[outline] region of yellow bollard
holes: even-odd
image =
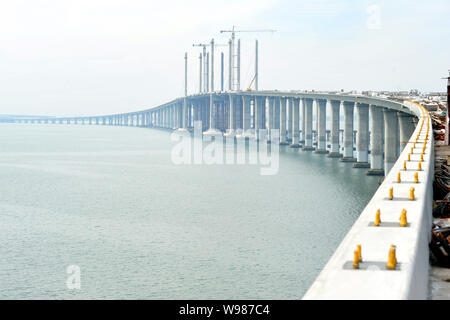
[[[418,172],[415,172],[414,177],[414,182],[417,183],[419,182],[418,177]]]
[[[401,181],[401,174],[402,173],[398,172],[397,179],[397,183],[400,183]]]
[[[414,200],[415,198],[414,191],[415,191],[414,187],[411,187],[410,190],[410,194],[409,198],[410,200]]]
[[[406,165],[406,161],[404,161],[403,168],[404,171],[408,170],[407,169]]]
[[[396,258],[396,249],[394,245],[391,245],[390,249],[389,249],[387,265],[386,266],[388,269],[393,270],[395,269],[397,261]]]
[[[411,154],[413,154],[413,149],[415,148],[411,147]]]
[[[418,171],[421,171],[422,169],[421,162],[419,162],[418,165]]]
[[[420,161],[424,161],[423,157],[423,153],[421,153],[420,160]]]
[[[406,227],[407,225],[407,218],[406,213],[408,212],[404,209],[403,208],[400,218],[400,227]]]
[[[393,188],[392,186],[389,190],[389,200],[392,200],[393,198]]]
[[[374,226],[379,226],[381,222],[380,215],[380,209],[378,209],[376,213],[374,224]]]
[[[359,269],[359,257],[358,252],[356,249],[354,252],[353,267],[355,269]]]
[[[358,244],[357,246],[357,250],[356,250],[358,254],[358,258],[359,262],[360,262],[364,261],[362,259],[362,255],[361,244]]]
[[[410,154],[408,154],[408,160],[406,161],[410,161]]]
[[[390,248],[392,248],[394,251],[394,258],[395,264],[397,264],[397,260],[396,256],[395,252],[396,254],[396,246],[392,244],[391,243]]]

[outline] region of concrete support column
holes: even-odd
[[[176,105],[174,104],[175,105],[171,105],[170,109],[171,115],[170,119],[171,123],[170,128],[173,129],[177,128],[176,122],[175,117],[176,119]]]
[[[256,96],[254,101],[255,101],[254,107],[255,117],[255,139],[259,141],[259,130],[263,128],[262,124],[263,120],[263,115],[265,104],[265,97],[260,97]]]
[[[307,98],[305,98],[303,102],[305,107],[305,144],[303,148],[304,151],[311,151],[315,149],[312,145],[312,131],[313,121],[312,117],[313,99]]]
[[[173,115],[172,106],[168,106],[167,109],[167,128],[168,128],[172,129],[173,125],[172,127],[172,119]]]
[[[181,103],[177,103],[176,107],[177,107],[177,121],[180,130],[183,129],[183,119],[182,117],[183,113],[182,108],[183,110],[183,104]]]
[[[292,128],[292,142],[290,146],[292,148],[300,148],[299,139],[299,102],[300,102],[299,98],[290,98],[290,103],[293,107],[293,114],[292,123],[293,121]]]
[[[243,134],[241,134],[245,137],[248,136],[248,130],[251,129],[251,113],[250,98],[246,96],[242,96],[242,102],[243,122]]]
[[[244,122],[243,104],[243,100],[242,96],[238,95],[235,102],[236,106],[235,108],[237,116],[236,117],[237,120],[236,125],[237,132],[241,135],[244,127],[243,121]]]
[[[337,100],[330,100],[331,110],[331,151],[328,156],[328,157],[333,158],[339,158],[343,156],[340,152],[339,143],[340,121],[340,108],[341,102]]]
[[[182,110],[181,113],[182,113],[182,117],[181,121],[182,129],[187,129],[187,100],[185,97],[183,100]]]
[[[221,135],[222,133],[218,130],[217,129],[216,124],[216,120],[220,120],[218,117],[218,113],[215,107],[216,107],[214,99],[213,94],[209,94],[209,128],[205,133],[204,131],[204,135]]]
[[[306,133],[306,114],[305,99],[301,99],[301,117],[300,115],[301,131],[300,144],[305,145]]]
[[[358,168],[369,168],[370,166],[368,162],[368,158],[369,126],[369,104],[357,103],[356,107],[357,113],[357,132],[356,143],[357,159],[357,163],[353,164],[353,167]]]
[[[316,102],[318,114],[318,144],[315,153],[318,153],[325,154],[329,152],[326,149],[326,106],[327,100],[321,99],[317,99]]]
[[[286,134],[286,98],[281,98],[280,101],[280,145],[286,145],[288,144]]]
[[[274,108],[273,112],[274,122],[274,128],[276,129],[280,129],[280,104],[281,98],[279,97],[275,97],[274,100]]]
[[[179,123],[179,112],[178,104],[174,104],[173,107],[173,120],[175,130],[180,128]]]
[[[389,172],[395,163],[397,159],[397,152],[398,130],[398,121],[397,112],[385,108],[384,113],[384,123],[385,141],[384,150],[385,156],[384,160],[385,176],[387,176]]]
[[[288,121],[287,124],[287,140],[290,142],[292,142],[293,132],[293,103],[292,99],[286,98],[287,103],[288,101],[287,108]]]
[[[274,101],[274,97],[269,97],[267,98],[268,106],[268,110],[267,117],[268,115],[267,124],[268,122],[267,139],[269,143],[271,140],[271,129],[274,129],[274,120],[275,122],[274,115],[274,108],[275,110]]]
[[[214,103],[213,95],[211,93],[210,97],[209,112],[209,118],[210,130],[215,130],[216,128],[216,118],[215,120],[216,113],[214,109],[215,106]]]
[[[414,132],[415,126],[413,121],[414,117],[410,115],[403,112],[398,112],[399,125],[400,139],[400,154],[406,146],[413,132]]]
[[[344,101],[344,153],[343,157],[340,161],[349,162],[354,162],[357,160],[353,156],[353,126],[354,108],[355,102]]]
[[[384,125],[383,114],[382,108],[374,105],[370,105],[369,109],[370,115],[370,144],[371,148],[370,163],[370,169],[365,173],[368,175],[384,175],[383,164],[383,129]]]
[[[224,135],[229,136],[234,136],[236,127],[235,126],[235,112],[234,99],[233,95],[230,94],[229,97],[229,103],[228,122],[228,126],[229,128],[226,134]]]

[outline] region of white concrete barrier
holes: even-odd
[[[428,297],[429,238],[432,219],[432,184],[434,177],[433,137],[431,120],[423,107],[413,102],[405,102],[404,105],[420,118],[418,124],[406,147],[387,176],[317,278],[302,299],[424,299]],[[396,245],[396,256],[398,263],[395,270],[386,269],[390,244]],[[358,270],[352,268],[355,248],[359,243],[362,247],[362,261]],[[399,218],[403,209],[407,210],[408,227],[400,227]],[[429,126],[428,138],[423,156],[422,171],[417,170],[427,130]],[[381,225],[377,227],[373,225],[376,212],[379,208],[381,213]],[[415,188],[415,200],[409,200],[411,186]],[[410,156],[411,162],[407,160],[417,136],[419,137],[413,152]],[[388,196],[390,187],[393,187],[394,198],[389,201]],[[419,182],[414,184],[414,175],[417,171]],[[402,181],[397,183],[397,176],[400,171]],[[403,170],[404,161],[406,161],[406,171]]]

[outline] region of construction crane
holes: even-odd
[[[229,85],[231,90],[240,90],[240,40],[238,40],[237,52],[235,52],[235,33],[242,32],[276,32],[276,30],[270,29],[265,29],[243,30],[236,30],[234,25],[231,30],[221,30],[220,33],[231,33],[230,50],[230,81]],[[258,90],[258,43],[256,39],[255,74],[253,78],[249,87],[250,88],[254,80],[255,84],[255,90]]]
[[[247,89],[247,91],[251,91],[251,87],[253,83],[256,78],[257,75],[255,74],[250,83]]]
[[[200,62],[199,83],[199,92],[208,92],[210,87],[209,78],[209,53],[206,52],[206,49],[209,45],[211,48],[211,90],[214,91],[214,46],[228,46],[225,44],[214,44],[214,39],[212,39],[210,43],[203,43],[193,44],[193,47],[203,47],[203,64],[202,61],[202,53],[199,57]],[[202,78],[204,79],[203,84],[203,88],[202,85]],[[202,73],[202,67],[203,69],[203,76]]]

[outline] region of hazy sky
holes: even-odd
[[[242,49],[241,87],[245,90],[252,78],[255,37],[260,41],[260,89],[373,90],[399,90],[444,91],[446,81],[439,78],[447,75],[450,67],[450,0],[414,0],[377,1],[353,0],[295,0],[291,1],[259,0],[191,1],[115,0],[0,0],[0,114],[90,115],[124,112],[155,106],[182,95],[184,76],[184,52],[188,52],[189,93],[198,92],[198,56],[201,48],[192,47],[192,43],[209,42],[213,37],[217,43],[227,43],[230,34],[220,34],[221,29],[230,29],[234,24],[239,29],[277,29],[277,33],[241,33]],[[219,66],[221,49],[227,54],[227,47],[216,47],[216,88],[219,87]]]

